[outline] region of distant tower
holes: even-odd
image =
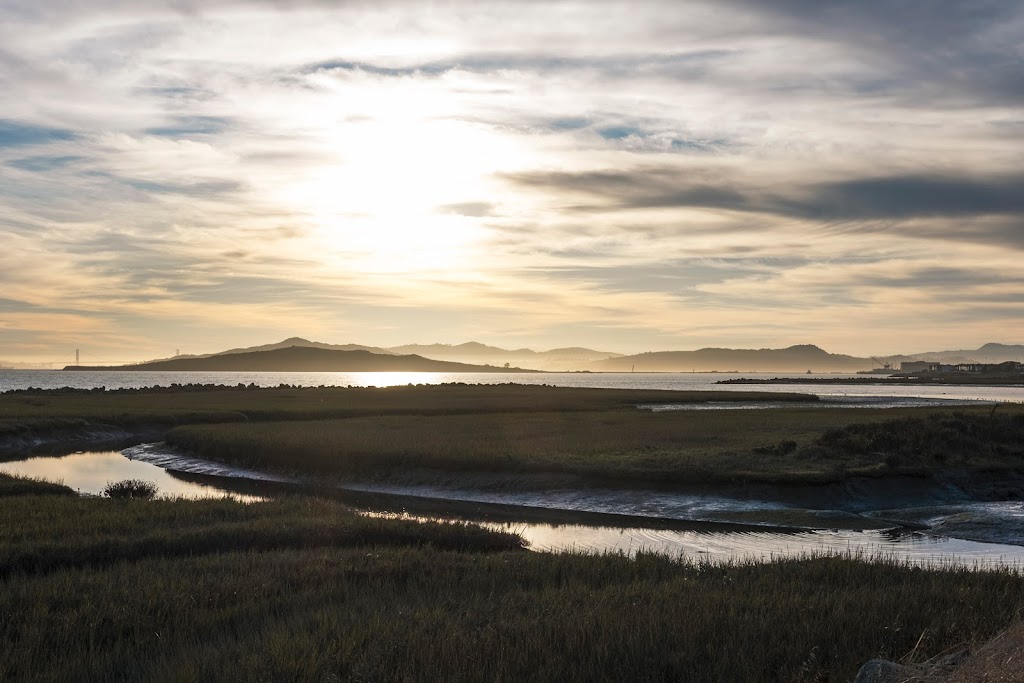
[[[76,348],[75,353],[75,365],[76,367],[80,365],[80,350]]]
[[[181,355],[180,353],[180,349],[176,349],[175,355],[176,357]]]

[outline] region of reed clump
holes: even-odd
[[[102,491],[102,496],[110,499],[119,500],[149,500],[154,498],[158,492],[158,487],[152,482],[135,479],[128,479],[116,482],[108,482],[104,487]]]

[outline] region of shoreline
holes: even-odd
[[[899,377],[883,378],[877,377],[821,378],[779,377],[763,379],[757,378],[736,378],[715,382],[720,385],[796,384],[819,385],[857,385],[906,386],[973,386],[984,387],[991,386],[1024,387],[1024,376],[1018,377],[979,379],[948,378],[936,377]]]

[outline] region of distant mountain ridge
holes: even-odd
[[[1007,361],[1013,361],[1024,362],[1024,345],[1006,344],[991,342],[983,345],[977,349],[965,349],[929,352],[885,357],[887,361],[897,364],[901,362],[913,360],[953,364],[974,362],[979,363],[999,363]]]
[[[127,366],[104,367],[68,366],[64,370],[114,370],[149,371],[184,371],[289,372],[516,372],[533,372],[530,370],[458,363],[428,359],[417,355],[378,354],[363,350],[340,350],[301,346],[292,346],[261,351],[220,354],[203,357],[182,357]]]
[[[350,351],[359,350],[379,354],[392,355],[391,351],[380,347],[368,346],[356,344],[332,344],[312,341],[298,337],[291,337],[281,342],[252,347],[231,349],[210,355],[223,355],[263,351],[268,351],[292,347],[305,347],[332,350]]]
[[[814,345],[806,344],[779,349],[746,349],[706,348],[690,351],[674,351],[652,352],[620,357],[591,364],[592,370],[623,372],[637,371],[644,372],[734,371],[747,372],[851,372],[870,369],[877,364],[869,358],[862,358],[840,354],[831,354]]]
[[[594,361],[618,357],[622,354],[579,347],[558,348],[546,351],[537,351],[527,348],[510,350],[474,342],[467,342],[459,345],[437,344],[423,345],[417,344],[389,347],[388,351],[399,354],[415,354],[430,358],[460,362],[486,363],[496,365],[513,364],[540,370],[553,371],[566,371],[584,369]]]
[[[280,342],[250,347],[241,347],[210,354],[184,355],[147,362],[167,361],[188,358],[204,358],[274,350],[292,347],[303,347],[345,351],[360,350],[383,355],[418,355],[429,359],[478,365],[517,366],[529,369],[552,371],[567,371],[584,369],[593,361],[617,357],[622,354],[594,350],[581,347],[569,347],[540,351],[524,348],[509,350],[472,341],[460,344],[410,344],[386,348],[356,344],[334,344],[312,341],[299,337],[291,337]]]
[[[269,351],[293,347],[303,347],[346,351],[361,350],[384,355],[393,355],[390,351],[384,348],[354,344],[332,344],[313,341],[299,337],[291,337],[280,342],[249,347],[241,347],[213,353],[203,354],[184,354],[168,358],[153,359],[144,363],[160,362],[183,359],[199,359],[225,355]]]
[[[778,349],[765,348],[757,349],[706,348],[681,351],[660,351],[629,355],[580,347],[567,347],[538,352],[528,348],[506,349],[473,341],[457,344],[412,344],[390,347],[379,347],[356,344],[334,344],[312,341],[299,337],[291,337],[280,342],[232,349],[203,355],[184,355],[128,366],[134,369],[142,369],[155,364],[207,359],[301,348],[341,352],[364,352],[373,356],[396,357],[416,356],[422,360],[473,366],[473,370],[448,369],[436,371],[502,371],[507,362],[513,370],[621,372],[637,371],[646,372],[734,371],[743,372],[855,372],[879,367],[881,360],[890,363],[898,370],[900,362],[918,360],[946,363],[1024,361],[1024,345],[987,343],[975,350],[955,350],[865,358],[827,352],[815,345],[804,344]],[[374,366],[379,360],[364,361]],[[173,370],[181,366],[162,366]]]

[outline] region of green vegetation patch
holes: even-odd
[[[888,453],[863,450],[854,445],[824,449],[823,444],[848,444],[833,434],[885,433],[913,428],[926,418],[929,425],[959,420],[967,427],[994,419],[1011,421],[1024,419],[1024,411],[1008,408],[1005,416],[989,417],[990,408],[962,412],[958,419],[932,409],[828,409],[792,407],[767,410],[643,411],[634,409],[578,412],[509,413],[438,416],[388,416],[335,420],[186,426],[169,431],[167,441],[204,457],[252,467],[354,478],[411,478],[420,469],[453,473],[558,473],[619,480],[630,479],[669,484],[751,482],[780,483],[820,483],[838,481],[852,475],[880,476],[894,471]],[[989,466],[997,456],[1006,467],[1024,465],[1011,450],[990,449],[992,456],[977,460],[973,445],[1005,436],[981,429],[970,442],[947,440],[949,449],[963,448],[959,462]],[[947,464],[934,459],[933,470]]]

